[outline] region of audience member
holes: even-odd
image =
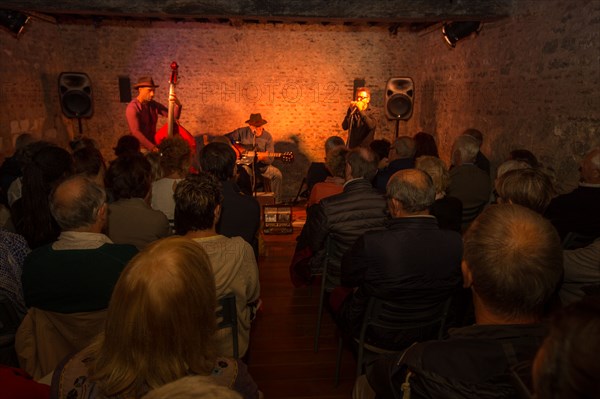
[[[79,135],[78,137],[74,139],[69,142],[69,147],[72,153],[78,150],[85,148],[97,148],[97,146],[95,140],[83,135]]]
[[[308,169],[306,177],[306,183],[308,190],[307,197],[309,194],[313,187],[316,183],[325,181],[325,179],[331,175],[324,162],[311,162]],[[329,151],[336,147],[341,145],[345,145],[344,141],[341,137],[337,136],[331,136],[326,139],[324,151],[325,155],[324,159],[327,160],[327,155]]]
[[[412,304],[411,311],[417,313],[421,310],[430,309],[432,305],[447,300],[461,286],[461,273],[462,241],[459,233],[438,228],[436,219],[430,215],[428,209],[435,201],[435,189],[432,179],[424,172],[413,168],[396,172],[390,179],[387,186],[388,209],[392,218],[384,230],[367,232],[359,238],[344,256],[341,265],[341,283],[352,290],[341,305],[332,302],[337,300],[336,293],[342,291],[338,288],[332,293],[331,298],[336,321],[343,331],[358,337],[368,302],[371,297],[401,302],[408,301]],[[437,337],[437,330],[416,328],[391,337],[374,328],[368,335],[369,343],[381,348],[398,350],[406,348],[416,340],[430,339]]]
[[[518,205],[503,204],[490,206],[476,219],[464,237],[464,251],[462,267],[464,285],[472,290],[476,321],[475,325],[452,330],[448,339],[414,344],[402,354],[378,360],[368,369],[366,377],[359,378],[355,387],[355,398],[372,398],[374,389],[380,397],[396,398],[409,391],[413,398],[459,397],[466,398],[512,398],[519,397],[512,381],[511,367],[533,359],[546,331],[540,323],[545,305],[552,297],[562,278],[562,262],[560,242],[557,234],[549,222],[535,212]],[[529,381],[528,376],[520,375],[523,381]]]
[[[470,135],[465,134],[458,137],[453,144],[452,153],[452,159],[454,167],[450,171],[450,182],[447,190],[447,194],[457,198],[462,202],[463,208],[463,231],[469,224],[481,211],[486,206],[489,201],[491,192],[491,183],[489,175],[474,164],[477,155],[479,151],[479,144],[477,140]]]
[[[23,263],[30,250],[25,239],[21,236],[10,232],[0,228],[0,293],[8,298],[19,317],[23,317],[27,311],[23,295],[21,280]]]
[[[65,149],[52,145],[46,145],[37,151],[30,162],[24,168],[22,184],[22,197],[13,203],[11,210],[11,218],[17,233],[25,237],[29,246],[33,249],[52,242],[58,237],[60,229],[50,213],[48,198],[55,183],[66,176],[70,175],[72,171],[72,157]]]
[[[481,152],[481,147],[483,143],[483,137],[482,132],[476,129],[471,128],[464,130],[463,135],[467,135],[476,139],[479,148],[477,154],[473,163],[482,170],[490,177],[490,163],[486,156]]]
[[[242,399],[239,393],[225,386],[218,384],[209,376],[188,376],[169,383],[151,391],[143,399]]]
[[[541,399],[586,398],[598,398],[600,394],[600,363],[597,358],[600,351],[600,296],[586,298],[567,307],[555,316],[549,334],[545,339],[536,356],[533,367],[533,380],[535,391],[535,398]]]
[[[461,232],[462,218],[462,204],[459,199],[446,195],[446,191],[449,183],[449,173],[444,162],[437,157],[431,156],[422,156],[416,159],[415,168],[425,172],[432,178],[436,192],[435,201],[430,208],[430,214],[436,217],[438,225],[440,229]]]
[[[570,250],[563,251],[564,259],[564,279],[559,293],[561,302],[564,306],[579,300],[586,294],[584,290],[589,287],[596,287],[600,286],[600,238],[597,238],[594,242],[586,247]]]
[[[307,218],[306,223],[301,232],[296,249],[298,251],[305,247],[310,247],[313,256],[318,258],[325,250],[329,239],[328,261],[327,290],[340,285],[340,264],[342,256],[360,235],[371,229],[382,229],[387,218],[385,197],[372,187],[371,181],[376,172],[377,156],[368,148],[361,147],[349,151],[346,158],[345,182],[342,193],[325,198],[318,203],[307,209]]]
[[[23,153],[26,146],[35,140],[32,134],[28,133],[23,133],[16,137],[14,148],[14,152],[12,156],[5,158],[0,167],[0,203],[9,206],[7,195],[8,190],[10,186],[14,181],[22,176],[22,164]]]
[[[192,175],[183,180],[177,185],[174,196],[175,200],[175,229],[177,234],[182,235],[193,240],[201,246],[209,257],[212,268],[217,289],[217,297],[221,297],[234,292],[236,299],[239,351],[240,356],[244,356],[248,347],[251,322],[254,316],[260,292],[258,269],[252,247],[240,237],[229,238],[218,234],[215,229],[221,213],[222,197],[220,184],[215,176],[206,173],[199,175]],[[217,354],[225,356],[233,356],[233,350],[230,329],[217,331]]]
[[[415,144],[413,139],[408,136],[400,136],[392,145],[389,152],[389,161],[387,166],[377,172],[374,181],[374,185],[380,192],[385,193],[387,182],[394,173],[400,170],[414,168],[414,162]]]
[[[191,240],[180,237],[170,237],[153,243],[131,261],[121,275],[115,287],[109,306],[104,334],[99,336],[96,343],[73,356],[64,360],[54,372],[51,388],[52,397],[87,399],[94,397],[113,398],[139,398],[151,390],[190,375],[207,376],[216,383],[236,390],[246,399],[259,399],[259,392],[245,365],[238,360],[216,356],[213,351],[213,339],[216,328],[216,297],[215,282],[209,259],[201,247]]]
[[[106,170],[104,159],[100,151],[94,147],[84,147],[75,151],[71,154],[73,158],[74,174],[82,174],[92,180],[97,184],[104,187],[104,181]]]
[[[111,162],[106,177],[106,187],[111,192],[113,201],[108,206],[108,223],[107,234],[114,243],[121,244],[130,244],[136,246],[139,251],[155,240],[169,236],[171,232],[169,221],[163,212],[151,208],[149,204],[150,200],[151,180],[151,166],[142,153],[122,155]]]
[[[307,203],[307,207],[318,203],[322,199],[342,192],[345,179],[346,157],[348,151],[345,146],[339,146],[328,152],[326,159],[326,166],[331,175],[322,182],[316,183],[311,191]]]
[[[117,145],[113,149],[115,156],[118,157],[127,154],[138,154],[141,150],[141,145],[139,140],[135,136],[131,135],[122,135],[118,140]]]
[[[524,206],[538,213],[543,214],[551,199],[554,192],[550,178],[539,168],[526,168],[524,169],[518,169],[507,172],[497,179],[496,185],[497,199],[498,203],[510,203]]]
[[[7,194],[6,192],[8,206],[11,207],[16,200],[20,199],[22,195],[22,172],[28,164],[30,164],[34,155],[41,149],[54,144],[46,141],[38,140],[40,141],[33,141],[23,147],[19,153],[17,154],[21,172],[21,176],[13,180],[8,187]]]
[[[419,156],[431,156],[439,158],[438,148],[436,144],[435,139],[431,134],[424,132],[417,132],[413,138],[415,143],[415,152],[414,156],[416,160]]]
[[[540,166],[536,156],[530,151],[526,149],[515,149],[510,151],[509,155],[508,160],[518,161],[527,163],[530,167],[535,168]]]
[[[177,183],[186,177],[191,163],[191,150],[188,144],[180,137],[176,137],[164,139],[157,147],[161,155],[160,162],[163,177],[153,182],[152,187],[151,205],[153,209],[162,211],[171,223],[174,218],[174,209],[175,205],[173,195]]]
[[[22,281],[24,297],[27,306],[60,313],[88,312],[107,308],[112,290],[122,270],[137,250],[133,246],[113,244],[107,236],[101,233],[106,222],[107,214],[106,195],[102,188],[85,177],[77,175],[68,178],[57,186],[50,196],[50,207],[52,214],[62,231],[56,242],[35,249],[27,256],[23,268]]]
[[[568,233],[572,232],[595,238],[600,236],[600,147],[597,147],[586,154],[581,164],[580,172],[581,176],[579,187],[569,193],[558,196],[551,201],[546,211],[545,215],[552,223],[558,231],[561,238],[564,240]]]
[[[379,160],[378,165],[378,169],[383,169],[389,163],[388,157],[391,144],[388,139],[376,139],[369,144],[369,148],[377,155]]]
[[[200,166],[203,172],[213,174],[221,183],[223,200],[221,210],[221,216],[216,227],[218,233],[226,237],[240,236],[253,247],[256,256],[258,256],[258,240],[257,235],[260,224],[260,206],[256,198],[242,193],[235,182],[236,160],[236,155],[230,144],[214,142],[208,144],[200,150],[199,158]]]

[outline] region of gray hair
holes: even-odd
[[[431,178],[428,174],[421,170],[415,169],[405,169],[397,172],[389,179],[386,189],[387,197],[395,199],[399,201],[405,211],[411,213],[420,212],[426,210],[434,203],[436,192],[435,187]]]
[[[90,179],[81,175],[75,175],[65,180],[56,187],[52,193],[50,199],[50,210],[52,215],[62,230],[67,231],[89,226],[96,222],[99,210],[106,201],[106,193],[103,188],[95,183]],[[60,191],[69,190],[67,195]]]
[[[402,136],[395,140],[392,146],[396,153],[399,158],[410,158],[414,156],[416,148],[415,147],[415,142],[413,138],[408,136]]]
[[[455,160],[456,154],[458,152],[460,152],[460,163],[470,163],[474,161],[478,152],[479,152],[480,147],[477,139],[469,135],[463,135],[456,138],[452,150],[452,159]]]
[[[358,147],[348,151],[346,158],[346,162],[351,166],[351,173],[353,178],[364,178],[370,181],[373,179],[377,171],[378,159],[377,155],[370,149],[362,147]]]
[[[345,144],[344,140],[340,137],[338,136],[331,136],[326,139],[325,144],[325,152],[326,154],[330,151],[338,146],[344,146]]]

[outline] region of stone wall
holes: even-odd
[[[352,95],[354,78],[364,79],[373,92],[372,106],[381,109],[379,137],[394,139],[396,122],[386,120],[383,113],[385,82],[392,76],[411,76],[415,82],[415,102],[413,118],[398,124],[399,133],[411,135],[420,130],[435,134],[443,158],[447,160],[452,141],[464,128],[475,127],[485,133],[484,150],[495,165],[502,161],[510,149],[523,146],[532,150],[562,178],[575,182],[578,158],[593,144],[600,145],[600,65],[600,10],[597,2],[581,0],[573,2],[515,0],[513,17],[485,24],[479,36],[461,41],[454,50],[444,45],[439,26],[419,33],[400,32],[393,36],[386,28],[309,25],[244,25],[236,28],[227,25],[184,22],[103,22],[99,25],[55,25],[34,19],[19,41],[0,31],[0,151],[10,154],[14,137],[22,131],[33,131],[36,135],[63,143],[78,134],[78,122],[67,118],[61,113],[57,84],[58,75],[63,72],[87,72],[93,84],[94,115],[82,121],[83,133],[97,140],[107,158],[112,157],[112,147],[120,135],[128,133],[124,116],[125,104],[120,102],[118,80],[122,75],[134,82],[140,75],[152,75],[159,85],[156,99],[166,103],[170,62],[176,60],[181,66],[177,93],[184,106],[181,123],[194,134],[222,134],[243,125],[250,113],[260,112],[270,123],[265,127],[275,136],[277,151],[294,151],[297,159],[293,165],[280,165],[286,179],[285,196],[294,196],[309,161],[322,159],[322,142],[332,134],[346,135],[339,126]]]

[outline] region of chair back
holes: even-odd
[[[236,304],[236,296],[232,293],[230,293],[218,299],[218,305],[216,313],[217,317],[217,325],[218,329],[225,329],[230,328],[231,332],[233,348],[233,357],[237,359],[239,356],[238,329],[237,311]]]

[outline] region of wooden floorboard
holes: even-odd
[[[313,287],[312,291],[305,287],[294,288],[289,277],[289,266],[300,227],[296,227],[294,233],[289,235],[264,235],[263,253],[259,260],[261,291],[263,306],[252,327],[248,363],[250,372],[267,399],[333,399],[350,398],[355,378],[355,361],[349,352],[345,351],[342,357],[341,376],[339,386],[334,387],[334,379],[337,344],[335,325],[328,314],[324,312],[320,337],[320,349],[316,354],[313,350],[319,295],[319,287]],[[304,209],[295,206],[293,217],[297,222],[305,217]]]

